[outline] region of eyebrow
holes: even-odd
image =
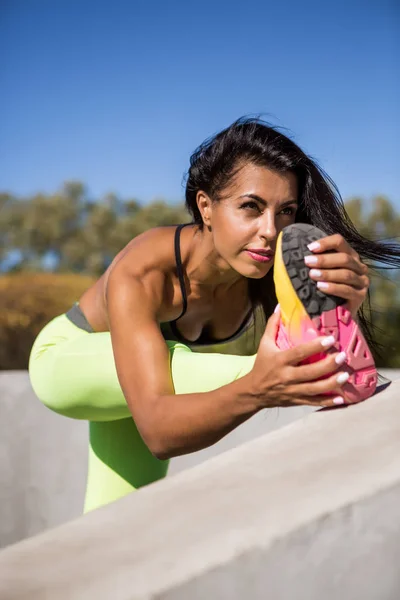
[[[239,197],[242,198],[250,198],[255,200],[262,204],[263,206],[267,206],[267,202],[262,198],[259,196],[255,194],[249,193],[251,194],[245,194]],[[288,200],[278,206],[281,208],[285,207],[289,205],[294,204],[298,205],[298,201],[296,200]]]

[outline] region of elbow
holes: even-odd
[[[139,431],[145,444],[152,455],[159,460],[168,460],[177,455],[173,448],[172,441],[166,432],[162,432],[155,422],[153,421]]]
[[[165,427],[165,418],[158,414],[157,407],[158,403],[152,401],[151,406],[151,410],[139,413],[131,410],[131,413],[143,441],[150,453],[159,460],[167,460],[176,455],[173,448],[171,437]],[[150,407],[150,402],[145,404]]]
[[[145,443],[148,449],[153,456],[159,460],[163,461],[168,460],[172,458],[176,455],[170,447],[163,440],[160,436],[155,434],[142,436]]]
[[[168,449],[153,449],[155,450],[151,450],[152,455],[156,458],[161,461],[165,461],[170,459],[176,456],[173,452],[168,451]]]

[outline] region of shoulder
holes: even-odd
[[[174,244],[176,225],[151,229],[136,237],[130,242],[120,254],[110,270],[109,276],[106,283],[106,299],[111,285],[112,287],[117,283],[119,290],[123,284],[130,288],[133,283],[135,288],[141,288],[142,292],[147,298],[151,298],[160,307],[165,301],[165,290],[176,272],[176,264]]]
[[[169,226],[154,228],[147,231],[133,239],[128,246],[125,253],[120,262],[121,266],[132,275],[140,277],[144,276],[150,271],[166,273],[175,268],[176,264],[174,242],[177,226]]]

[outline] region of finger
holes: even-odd
[[[353,271],[346,269],[333,269],[323,270],[312,268],[309,273],[310,278],[316,281],[330,282],[349,285],[356,289],[360,289],[368,288],[370,283],[369,278],[365,275],[358,275]]]
[[[297,365],[305,359],[320,353],[325,352],[334,345],[335,341],[334,336],[328,336],[326,337],[319,337],[314,340],[300,344],[290,349],[283,351],[284,363],[291,365]]]
[[[346,406],[346,402],[343,396],[316,396],[311,399],[309,398],[300,398],[290,404],[290,406],[312,406],[316,408],[323,407],[331,407]]]
[[[316,381],[310,381],[294,385],[289,388],[290,393],[297,397],[311,397],[326,394],[330,394],[342,395],[342,386],[348,381],[349,373],[343,370],[334,374],[329,377]]]
[[[267,322],[265,331],[263,337],[264,340],[268,340],[273,342],[275,348],[275,342],[278,335],[279,326],[280,322],[280,314],[279,303],[272,314],[269,318]]]
[[[346,352],[335,352],[316,362],[308,365],[303,365],[292,367],[293,371],[292,379],[293,383],[300,383],[309,382],[334,373],[346,362]]]
[[[358,260],[356,258],[345,253],[335,253],[331,254],[322,254],[317,256],[313,255],[308,255],[304,257],[304,261],[307,266],[311,268],[324,269],[346,269],[352,271],[360,276],[365,274],[365,266]]]
[[[368,265],[362,262],[361,258],[360,257],[360,262],[363,272],[364,275],[368,275],[369,269]]]
[[[357,252],[353,249],[343,237],[342,235],[338,234],[333,234],[333,235],[324,237],[308,245],[309,250],[318,253],[330,251],[343,252],[352,256],[358,256]]]
[[[278,304],[275,309],[273,314],[268,319],[265,332],[269,335],[273,336],[276,334],[279,327],[280,319],[280,309],[279,304]]]
[[[366,288],[361,289],[363,290],[355,289],[354,287],[342,284],[337,284],[337,283],[321,281],[317,283],[317,286],[320,291],[326,294],[332,295],[349,301],[362,303],[364,301],[366,293],[365,294]]]

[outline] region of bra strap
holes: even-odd
[[[179,317],[175,321],[179,319],[186,313],[187,307],[187,297],[185,285],[183,269],[181,257],[180,242],[180,234],[182,229],[187,224],[181,224],[176,228],[175,233],[174,243],[175,253],[176,266],[182,295],[183,304],[183,308],[181,313]]]

